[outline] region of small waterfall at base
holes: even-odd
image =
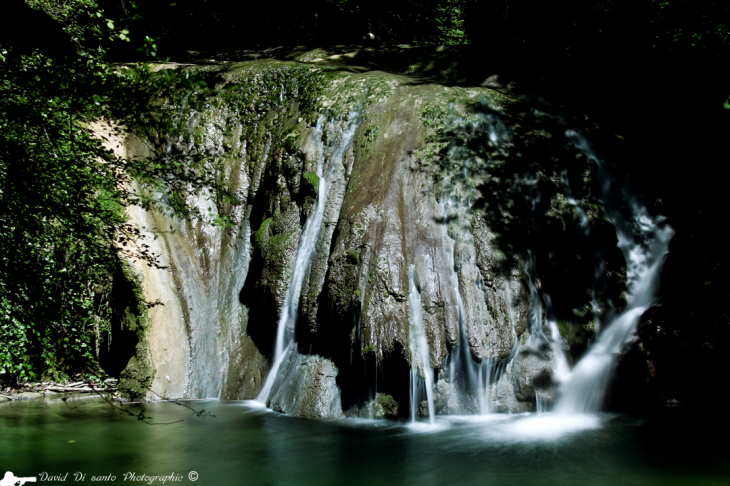
[[[565,384],[555,410],[559,414],[571,414],[597,412],[601,409],[610,380],[623,347],[630,342],[643,313],[655,303],[659,282],[659,274],[673,231],[664,221],[662,217],[651,217],[636,195],[630,193],[626,187],[616,187],[615,182],[606,171],[605,163],[597,156],[587,139],[581,134],[573,130],[567,130],[566,135],[578,150],[595,162],[599,168],[598,176],[603,188],[601,199],[609,218],[615,226],[618,238],[618,246],[624,255],[627,271],[627,308],[609,324],[587,353],[574,368],[571,378]]]
[[[360,121],[361,116],[359,112],[354,111],[350,113],[348,125],[333,153],[327,168],[325,166],[325,155],[323,138],[326,119],[322,116],[318,118],[314,134],[317,145],[317,175],[319,179],[318,194],[314,210],[305,223],[300,239],[290,282],[284,299],[283,310],[278,322],[273,364],[262,388],[256,400],[266,405],[272,390],[279,377],[282,364],[293,354],[295,345],[295,331],[302,288],[310,267],[322,226],[328,194],[328,184],[327,179],[341,161],[350,145]]]
[[[454,261],[455,243],[446,233],[443,237],[444,243],[444,248],[448,254],[448,260],[452,287],[456,300],[458,333],[459,345],[453,349],[447,358],[446,365],[449,370],[449,382],[452,386],[457,385],[460,393],[471,395],[476,401],[476,411],[480,414],[485,414],[489,412],[489,405],[488,388],[493,381],[497,371],[495,362],[488,358],[478,361],[473,357],[466,331],[467,327],[465,311],[459,287],[459,282]],[[443,210],[447,219],[449,214],[445,204]],[[475,265],[474,261],[468,263]]]
[[[409,265],[409,294],[408,298],[410,314],[409,339],[409,346],[411,358],[410,391],[410,403],[411,421],[416,422],[420,406],[423,387],[425,384],[425,391],[427,399],[429,420],[431,424],[435,423],[435,412],[433,396],[433,378],[434,372],[431,366],[429,357],[430,349],[423,325],[421,310],[422,306],[421,297],[416,281],[415,265]]]

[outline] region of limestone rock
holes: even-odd
[[[549,348],[541,347],[536,339],[530,339],[529,332],[525,332],[522,337],[513,357],[507,365],[499,380],[491,385],[488,390],[491,410],[495,412],[505,412],[516,413],[536,411],[538,399],[542,407],[548,405],[555,400],[559,385],[554,374],[557,367],[557,358]]]
[[[335,418],[344,417],[341,402],[341,394],[336,382],[338,370],[332,361],[317,355],[305,355],[294,352],[287,363],[282,364],[278,380],[271,392],[268,404],[272,410],[302,417]]]
[[[434,401],[435,413],[443,415],[463,414],[467,412],[465,405],[462,401],[463,394],[458,389],[458,384],[451,384],[444,380],[439,380],[434,387]]]

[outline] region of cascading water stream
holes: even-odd
[[[317,145],[317,174],[319,178],[318,195],[313,212],[305,223],[300,239],[290,282],[285,295],[282,313],[277,325],[277,334],[272,367],[261,390],[256,399],[265,405],[278,378],[282,363],[291,355],[295,342],[295,331],[301,294],[304,281],[309,271],[323,222],[328,192],[328,179],[337,166],[341,164],[343,158],[353,139],[355,132],[361,121],[361,113],[357,111],[352,111],[349,117],[349,122],[333,153],[329,164],[325,168],[325,151],[323,139],[325,118],[321,115],[317,122],[314,134]]]
[[[550,295],[540,288],[536,254],[531,252],[524,270],[530,293],[528,316],[530,339],[527,346],[536,350],[549,348],[553,356],[553,380],[562,387],[563,394],[556,407],[559,412],[570,413],[599,410],[611,375],[622,347],[629,341],[643,312],[655,302],[659,273],[672,231],[660,218],[652,218],[636,196],[614,182],[586,139],[576,131],[568,130],[566,134],[576,148],[598,166],[598,178],[602,188],[599,199],[607,216],[616,228],[620,247],[627,265],[627,283],[628,307],[608,326],[598,321],[605,313],[605,305],[599,299],[599,291],[604,295],[606,263],[599,249],[593,255],[595,270],[594,281],[591,287],[591,304],[595,325],[607,328],[583,360],[570,373]],[[486,360],[481,363],[471,355],[466,334],[466,313],[458,282],[466,275],[464,267],[473,263],[464,251],[473,237],[465,224],[470,207],[471,187],[468,182],[475,173],[474,161],[460,153],[463,141],[452,146],[448,157],[456,169],[453,174],[445,174],[441,198],[441,211],[446,224],[442,240],[448,258],[458,317],[459,344],[447,358],[448,378],[453,386],[457,381],[459,393],[486,395],[482,390],[488,386],[491,373],[486,373],[480,367]],[[468,119],[454,119],[462,128],[464,140],[472,137],[484,127],[491,143],[501,154],[507,155],[510,145],[510,131],[495,113],[482,113]],[[537,176],[527,175],[519,179],[532,220],[531,232],[536,240],[540,237],[543,217]],[[566,202],[573,207],[585,236],[590,238],[591,228],[587,213],[573,196],[567,174],[562,172]],[[455,265],[457,242],[466,244],[459,247],[459,274]],[[546,410],[545,397],[537,396],[539,410]],[[489,400],[479,400],[481,405]]]
[[[495,369],[493,360],[485,359],[480,362],[474,359],[472,355],[468,338],[466,334],[466,320],[465,311],[459,287],[459,282],[454,259],[456,242],[447,235],[445,230],[442,240],[450,272],[450,278],[456,301],[457,319],[459,344],[446,359],[450,374],[449,382],[453,385],[459,382],[462,393],[470,393],[476,396],[476,405],[479,413],[484,414],[489,411],[488,388],[492,380]],[[447,220],[449,216],[449,206],[454,202],[444,197],[442,204],[442,210]]]
[[[587,413],[600,411],[611,376],[623,347],[630,342],[643,313],[656,302],[659,282],[659,273],[674,230],[664,223],[662,217],[651,217],[643,204],[626,187],[618,187],[606,171],[605,163],[598,157],[585,137],[574,130],[567,130],[566,135],[578,150],[595,162],[599,168],[598,177],[602,187],[601,201],[606,209],[607,215],[616,228],[619,246],[625,258],[627,271],[627,308],[609,324],[589,351],[573,369],[572,377],[565,384],[555,410],[561,414]],[[621,210],[622,206],[627,208],[628,215]]]
[[[564,352],[561,346],[562,338],[555,318],[551,299],[549,295],[546,296],[547,306],[547,317],[546,321],[550,334],[550,345],[552,350],[556,357],[556,365],[554,377],[560,384],[568,380],[570,376],[570,370],[568,362]]]
[[[314,136],[318,144],[317,174],[319,178],[318,195],[314,210],[311,216],[307,219],[301,235],[290,283],[286,291],[283,307],[283,311],[278,322],[273,364],[262,389],[257,397],[258,402],[266,403],[277,376],[282,363],[290,351],[294,340],[294,331],[298,314],[301,289],[321,227],[327,196],[327,182],[324,176],[324,147],[322,141],[324,118],[320,117],[317,122]]]
[[[452,393],[458,390],[462,395],[462,403],[468,395],[476,399],[475,408],[481,415],[489,411],[487,392],[494,370],[494,363],[490,359],[476,360],[472,355],[466,329],[467,329],[466,313],[459,285],[459,276],[456,269],[456,246],[457,240],[469,245],[473,245],[473,236],[469,219],[474,189],[470,183],[470,178],[479,165],[473,158],[461,156],[456,146],[452,146],[448,156],[459,167],[454,174],[445,176],[440,199],[440,209],[445,224],[441,239],[449,273],[450,283],[455,297],[459,343],[448,356],[446,365],[449,370],[449,377]],[[490,127],[489,136],[493,143],[497,144],[501,143],[503,136],[497,125],[481,117],[474,122],[476,127],[485,122]],[[461,264],[465,272],[478,275],[476,268],[475,256],[472,250]],[[476,292],[482,296],[483,282],[474,282]],[[462,120],[457,118],[456,123],[467,124]]]
[[[429,419],[431,425],[435,423],[435,412],[433,396],[433,377],[434,373],[430,363],[430,350],[428,340],[425,333],[421,312],[422,308],[421,295],[416,284],[415,265],[409,265],[409,294],[408,298],[410,314],[409,337],[409,347],[411,355],[410,396],[411,421],[415,422],[418,415],[422,386],[424,384],[427,399]]]
[[[189,353],[185,396],[192,398],[221,398],[227,385],[226,379],[236,341],[239,337],[238,328],[244,309],[240,304],[239,293],[245,282],[249,266],[250,225],[243,211],[231,216],[242,221],[239,226],[225,231],[211,221],[219,216],[217,205],[211,203],[216,197],[208,188],[197,191],[189,191],[185,203],[201,216],[208,213],[209,217],[198,216],[189,220],[175,218],[165,219],[165,223],[157,228],[165,235],[170,262],[175,270],[172,274],[177,281],[178,303],[187,313]],[[163,153],[169,164],[175,163],[176,157],[196,149],[195,137],[187,137],[191,133],[202,133],[207,145],[206,149],[218,160],[206,162],[206,169],[212,170],[222,159],[224,134],[221,128],[202,121],[201,113],[189,107],[189,92],[176,107],[175,119],[181,132],[166,139]],[[171,204],[165,189],[158,193],[163,203]],[[242,187],[248,189],[250,182],[245,175],[240,182]]]
[[[483,170],[482,161],[469,151],[464,151],[460,140],[449,147],[449,160],[456,166],[453,174],[444,174],[440,199],[441,216],[446,223],[442,235],[442,246],[446,259],[450,282],[455,298],[457,317],[458,346],[452,349],[446,360],[451,393],[459,393],[462,406],[461,413],[468,411],[485,414],[490,411],[489,387],[498,378],[503,366],[489,358],[478,359],[473,356],[468,334],[467,314],[460,287],[460,275],[466,285],[474,285],[464,292],[473,292],[478,302],[484,303],[487,290],[476,264],[472,223],[472,204],[477,196],[474,177]],[[452,124],[464,130],[464,138],[480,139],[485,131],[490,143],[501,153],[506,153],[506,148],[511,146],[511,133],[509,128],[495,113],[473,113],[467,118],[454,114]],[[510,291],[506,283],[504,289],[495,288],[491,291],[503,294],[503,299],[506,303],[506,317],[512,330],[513,338],[517,342]],[[457,241],[460,245],[459,256],[459,273],[456,265]],[[478,321],[483,322],[484,316],[480,310],[481,305],[477,305]]]
[[[641,315],[653,302],[656,288],[656,277],[671,234],[671,229],[661,227],[661,220],[651,218],[635,197],[614,184],[584,138],[571,130],[567,134],[576,147],[598,165],[603,191],[600,201],[617,230],[620,247],[627,261],[629,306],[601,336],[596,344],[570,375],[550,297],[541,289],[537,274],[537,257],[532,252],[524,270],[530,291],[529,321],[530,341],[525,345],[536,350],[549,347],[553,355],[553,377],[562,387],[563,393],[556,410],[566,413],[599,410],[618,353],[634,330]],[[470,211],[474,193],[474,178],[480,169],[480,160],[459,152],[459,144],[454,144],[449,152],[449,158],[456,170],[444,175],[439,216],[444,221],[442,241],[457,318],[458,345],[453,347],[444,364],[449,373],[444,378],[450,384],[439,390],[443,401],[443,389],[459,398],[453,405],[449,402],[446,413],[489,412],[489,387],[501,374],[494,360],[475,358],[469,334],[472,319],[482,323],[483,316],[478,308],[462,300],[486,295],[487,289],[476,266]],[[296,352],[294,331],[299,310],[299,300],[323,222],[330,173],[325,169],[324,119],[320,118],[315,131],[318,147],[317,173],[320,178],[318,196],[315,207],[302,232],[290,284],[285,295],[284,310],[278,323],[276,345],[272,368],[257,399],[265,403],[269,400],[286,360]],[[423,323],[421,297],[413,264],[409,269],[409,322],[411,418],[415,422],[425,393],[430,422],[434,423],[434,371],[430,362],[430,350]],[[466,137],[487,133],[491,144],[503,155],[507,155],[511,145],[509,128],[494,113],[483,113],[463,124]],[[535,238],[539,236],[541,219],[540,197],[536,178],[529,176],[520,179],[530,211]],[[354,135],[358,115],[354,113],[333,154],[332,161],[342,158]],[[567,176],[563,174],[566,187],[567,202],[575,208],[585,235],[591,235],[588,217],[570,191]],[[536,396],[538,411],[545,411],[552,397]],[[509,289],[505,289],[508,312],[513,325]],[[627,217],[621,212],[618,200],[631,208]],[[602,260],[599,253],[596,257],[596,272],[601,274]],[[592,304],[594,310],[598,308],[594,284]],[[519,344],[515,344],[511,356],[499,364],[510,362]],[[359,318],[355,318],[356,335],[359,335]],[[340,163],[329,163],[330,171]],[[361,291],[361,312],[365,292]]]

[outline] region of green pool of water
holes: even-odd
[[[188,402],[215,415],[200,419],[187,409],[169,402],[130,406],[133,411],[143,410],[156,422],[181,422],[165,425],[147,425],[117,411],[98,399],[78,399],[65,402],[57,400],[15,402],[0,404],[0,479],[7,470],[19,477],[36,477],[39,483],[98,483],[93,479],[116,479],[104,482],[148,484],[151,477],[158,477],[152,484],[165,484],[236,485],[507,485],[716,485],[730,485],[730,451],[722,425],[709,425],[706,418],[673,417],[645,421],[610,415],[562,418],[546,414],[438,418],[435,426],[392,421],[340,420],[308,420],[279,415],[246,401]]]

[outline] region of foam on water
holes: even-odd
[[[501,425],[501,431],[508,440],[519,441],[546,441],[554,440],[582,431],[601,428],[602,424],[601,418],[594,414],[580,414],[568,416],[549,413],[543,413],[519,418]]]
[[[422,434],[431,433],[437,433],[442,432],[449,429],[450,425],[445,421],[440,420],[432,422],[410,422],[405,426],[408,431],[414,433]]]

